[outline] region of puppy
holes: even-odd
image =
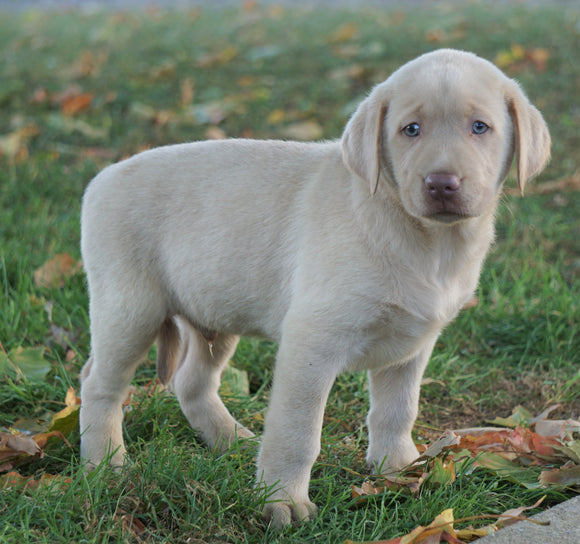
[[[550,135],[541,115],[529,102],[518,85],[490,63],[468,52],[437,50],[405,64],[371,92],[350,119],[340,141],[326,143],[238,140],[197,142],[154,149],[104,169],[87,187],[82,206],[82,253],[88,279],[92,345],[90,358],[82,372],[81,457],[94,466],[107,457],[113,465],[123,465],[122,404],[136,368],[154,341],[158,341],[158,374],[164,383],[171,382],[184,414],[210,447],[228,448],[235,439],[253,434],[234,420],[218,396],[219,377],[234,351],[240,335],[259,335],[279,342],[270,404],[258,460],[257,483],[275,489],[263,515],[278,527],[315,516],[316,508],[307,495],[311,468],[318,455],[325,402],[338,372],[368,369],[370,397],[368,464],[372,467],[402,467],[419,455],[410,435],[418,408],[420,380],[438,335],[473,294],[486,253],[494,237],[494,216],[503,183],[515,155],[519,188],[543,169],[550,152]]]

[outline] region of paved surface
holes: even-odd
[[[474,544],[580,544],[580,496],[578,496],[530,518],[544,522],[549,521],[551,525],[545,526],[525,521],[518,522],[481,539],[476,540]]]

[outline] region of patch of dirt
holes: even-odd
[[[472,389],[471,394],[453,397],[444,389],[435,385],[424,387],[422,391],[419,414],[415,428],[419,435],[426,438],[432,438],[442,431],[448,429],[457,429],[481,426],[489,426],[491,421],[498,417],[508,417],[516,406],[521,405],[534,414],[539,414],[549,406],[560,403],[559,408],[550,414],[550,419],[578,419],[580,415],[580,402],[561,403],[557,401],[557,384],[531,374],[520,376],[517,380],[502,378],[494,386],[494,391]]]

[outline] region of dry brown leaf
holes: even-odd
[[[580,170],[569,176],[565,176],[558,179],[526,186],[526,194],[538,194],[542,195],[560,191],[580,191]],[[506,188],[506,193],[510,195],[520,195],[520,190],[515,188]]]
[[[556,485],[568,487],[580,487],[580,465],[570,462],[559,468],[542,471],[539,477],[540,483],[546,486],[552,485]]]
[[[429,446],[425,452],[421,455],[419,459],[435,457],[441,453],[445,449],[450,447],[459,445],[461,441],[461,437],[453,431],[447,430],[434,442]]]
[[[93,76],[98,76],[103,66],[108,58],[108,53],[105,51],[101,51],[83,50],[68,71],[68,76],[74,78]]]
[[[41,449],[35,440],[27,436],[21,435],[13,435],[8,433],[0,432],[0,472],[10,471],[19,464],[28,458],[39,456],[42,457],[42,453]]]
[[[180,102],[181,107],[185,108],[190,107],[193,101],[195,84],[194,80],[190,77],[186,77],[181,81],[180,90],[181,93]]]
[[[544,72],[547,66],[547,63],[550,57],[550,52],[545,48],[535,48],[526,52],[526,59],[532,62],[537,71]]]
[[[39,268],[34,273],[34,281],[37,286],[46,288],[63,287],[67,279],[82,271],[82,261],[77,261],[67,253],[62,253],[56,255]]]
[[[523,512],[532,509],[537,508],[544,500],[547,496],[543,496],[533,505],[528,507],[519,507],[514,509],[510,509],[501,514],[498,521],[495,525],[499,528],[502,527],[506,527],[520,521]]]
[[[547,437],[555,437],[564,438],[571,435],[576,432],[576,433],[580,432],[580,421],[569,419],[567,420],[540,420],[535,425],[535,430],[537,434]]]

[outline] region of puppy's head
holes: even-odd
[[[518,182],[522,193],[526,181],[542,170],[550,156],[550,135],[541,114],[527,99],[516,82],[508,78],[495,66],[471,53],[445,49],[423,55],[404,65],[374,89],[348,122],[342,139],[343,157],[348,168],[369,184],[371,193],[375,193],[381,180],[395,187],[403,205],[409,214],[418,218],[448,223],[482,215],[494,207],[502,184],[516,154]]]

